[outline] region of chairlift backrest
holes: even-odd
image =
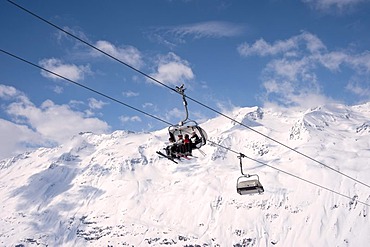
[[[175,139],[178,135],[184,135],[188,134],[190,138],[193,134],[194,132],[198,138],[199,139],[195,142],[196,148],[199,148],[206,144],[206,141],[208,137],[206,132],[200,127],[199,127],[195,121],[190,121],[192,122],[188,122],[181,124],[183,125],[178,125],[170,126],[168,129],[170,136]]]
[[[264,192],[264,189],[262,185],[258,179],[253,179],[243,180],[249,177],[245,176],[242,176],[238,178],[237,183],[237,193],[241,194],[239,195],[252,194],[256,194],[256,193],[260,194]]]

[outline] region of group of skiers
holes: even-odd
[[[173,135],[171,133],[169,140],[170,144],[166,147],[166,153],[168,157],[174,158],[178,158],[182,156],[191,156],[192,154],[192,150],[197,147],[197,145],[201,140],[198,135],[194,132],[193,131],[191,136],[190,138],[188,134],[183,135],[179,133],[177,141],[175,139]]]

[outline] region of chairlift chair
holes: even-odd
[[[262,185],[259,180],[259,176],[256,174],[251,174],[253,175],[248,174],[244,174],[242,164],[242,158],[246,156],[242,154],[239,154],[241,155],[237,157],[240,159],[240,168],[242,176],[240,176],[237,180],[237,184],[236,189],[237,187],[237,192],[241,195],[252,194],[256,194],[256,193],[260,194],[264,192],[264,189]],[[254,176],[258,178],[256,179],[251,179],[251,177],[255,177]]]
[[[254,174],[255,175],[245,175],[238,178],[237,183],[237,193],[239,193],[241,195],[252,194],[256,194],[256,193],[260,194],[264,192],[264,189],[262,185],[259,180],[258,175]],[[257,176],[257,179],[247,179],[253,176]]]
[[[187,151],[183,154],[191,153],[191,150],[196,149],[205,156],[205,153],[199,149],[206,144],[207,138],[207,134],[195,121],[188,118],[189,115],[186,98],[184,91],[185,91],[184,84],[179,87],[175,87],[177,92],[182,95],[183,102],[185,110],[185,119],[178,124],[169,126],[168,130],[171,140],[175,141],[177,136],[181,135],[183,136],[188,135],[192,142],[191,146],[187,149],[184,150]],[[172,144],[165,148],[166,150],[166,154],[162,153],[161,151],[157,151],[157,153],[170,159],[173,161],[173,157],[171,152]]]

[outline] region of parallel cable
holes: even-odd
[[[329,169],[347,178],[365,186],[370,188],[370,185],[367,184],[342,172],[311,157],[267,135],[246,125],[219,111],[195,99],[185,95],[185,97],[198,104],[226,118],[254,132],[282,146],[308,159]],[[47,20],[27,9],[17,4],[10,0],[6,0],[12,4],[35,17],[59,30],[68,35],[76,39],[90,47],[95,50],[102,53],[107,56],[133,70],[147,78],[152,80],[157,83],[176,93],[180,93],[174,89],[144,72],[130,65],[102,50],[73,34]]]
[[[65,77],[45,68],[27,60],[13,54],[2,49],[0,49],[0,51],[8,55],[24,62],[42,70],[68,81],[76,85],[108,99],[125,106],[141,113],[149,117],[151,117],[168,125],[172,125],[172,124],[160,118],[134,107],[108,95],[100,92],[96,90],[77,82]]]
[[[173,125],[167,121],[148,113],[130,105],[123,102],[112,97],[108,95],[86,86],[79,83],[45,68],[27,60],[4,50],[0,48],[0,51],[10,56],[26,63],[56,76],[76,85],[92,92],[115,102],[127,107],[131,109],[139,112],[147,116],[155,119],[168,125]],[[220,147],[236,154],[240,155],[253,161],[268,167],[295,178],[333,193],[351,200],[357,201],[357,202],[366,206],[370,207],[370,204],[367,203],[343,194],[321,185],[300,177],[296,175],[291,173],[275,167],[263,162],[236,151],[230,148],[223,146],[208,139],[207,141],[212,144]]]
[[[121,60],[100,49],[81,38],[67,31],[53,23],[36,14],[29,10],[14,2],[10,0],[6,0],[10,3],[35,17],[57,29],[66,34],[83,43],[93,49],[103,54],[120,63],[135,71],[140,74],[144,76],[167,88],[168,89],[178,93],[176,90],[163,83],[160,81],[136,68]]]
[[[47,72],[85,89],[104,97],[115,102],[125,106],[131,109],[139,112],[147,116],[169,125],[173,125],[172,124],[160,118],[139,109],[123,102],[103,93],[74,81],[68,78],[58,74],[43,67],[29,61],[13,54],[2,49],[0,51],[6,54],[24,62]],[[261,161],[254,159],[232,149],[221,145],[210,140],[206,140],[210,143],[216,146],[218,146],[236,154],[242,154],[246,158],[263,165],[293,177],[315,186],[351,200],[355,200],[348,196],[328,188],[300,177],[291,173],[287,172],[283,170],[267,164]],[[355,199],[359,203],[370,207],[370,204],[368,204],[359,200]]]
[[[249,157],[242,153],[236,151],[229,148],[216,143],[212,141],[208,140],[208,142],[225,149],[236,154],[260,164],[268,167],[275,170],[298,179],[315,186],[333,193],[351,200],[357,201],[357,202],[366,206],[370,207],[370,204],[367,203],[356,199],[356,198],[345,195],[339,192],[333,190],[329,188],[316,183],[298,176],[294,174],[275,167],[256,159]]]
[[[322,162],[315,159],[283,143],[259,131],[252,128],[247,125],[232,118],[223,113],[212,108],[198,101],[187,96],[187,98],[208,109],[232,121],[256,133],[280,145],[298,154],[327,168],[339,174],[367,187],[370,188],[370,185],[367,184],[342,172],[331,167],[327,165]]]

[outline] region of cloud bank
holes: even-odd
[[[62,61],[62,60],[54,58],[49,58],[51,59],[44,59],[39,62],[39,65],[44,68],[50,71],[69,79],[74,81],[78,81],[83,80],[86,74],[91,74],[90,66],[88,65],[85,66],[81,65],[80,66],[73,64],[67,64]],[[42,70],[41,75],[47,78],[55,80],[63,80],[63,79],[53,74],[46,71]]]
[[[85,132],[90,131],[96,133],[106,133],[110,128],[107,123],[96,118],[93,118],[82,112],[74,110],[68,105],[58,105],[50,100],[46,100],[39,106],[34,105],[29,98],[22,92],[13,87],[0,84],[0,98],[3,103],[2,105],[9,119],[0,119],[0,131],[2,136],[0,145],[3,147],[0,151],[0,159],[11,156],[24,151],[31,147],[56,145],[64,142],[80,132]],[[103,103],[94,99],[90,99],[89,103],[96,108],[102,107]]]
[[[99,49],[112,56],[127,64],[136,68],[140,68],[143,66],[143,62],[141,52],[136,48],[135,47],[126,45],[122,46],[116,46],[109,42],[107,41],[101,40],[96,42],[94,46]],[[95,50],[92,50],[91,54],[95,57],[104,56],[106,56],[103,54]]]
[[[341,74],[342,70],[351,70],[352,74],[345,89],[359,96],[370,97],[369,91],[370,85],[369,74],[370,76],[370,52],[366,51],[361,53],[356,53],[344,50],[330,51],[318,37],[308,32],[303,32],[300,34],[284,40],[278,40],[272,43],[267,42],[263,39],[258,40],[253,43],[244,43],[239,45],[237,49],[240,55],[247,58],[253,56],[266,57],[270,59],[266,64],[261,76],[262,80],[262,85],[265,90],[264,101],[273,100],[282,104],[289,105],[300,105],[308,107],[312,104],[320,104],[331,99],[325,96],[322,89],[322,85],[318,77],[319,71],[325,71],[334,75]]]
[[[159,56],[156,64],[158,64],[157,69],[156,67],[156,72],[149,75],[154,78],[167,85],[174,86],[179,86],[179,84],[183,83],[190,80],[194,79],[194,74],[191,68],[189,63],[185,60],[181,59],[180,57],[173,53],[169,53],[164,56]]]
[[[176,47],[177,45],[187,43],[188,40],[194,40],[210,38],[214,39],[227,38],[231,38],[239,36],[245,34],[248,29],[246,25],[234,23],[223,21],[207,21],[201,22],[188,24],[169,27],[162,27],[154,29],[153,31],[149,33],[149,37],[151,40],[166,46],[172,48]]]
[[[246,28],[241,25],[228,22],[216,21],[209,21],[207,22],[203,22],[186,25],[177,26],[177,27],[168,28],[168,32],[178,37],[183,37],[188,36],[192,37],[196,39],[203,38],[213,38],[232,37],[239,36],[244,32]]]
[[[321,11],[328,11],[333,10],[338,11],[341,13],[350,11],[356,6],[360,4],[360,3],[369,2],[368,0],[303,0],[301,1],[309,5],[315,9]]]

